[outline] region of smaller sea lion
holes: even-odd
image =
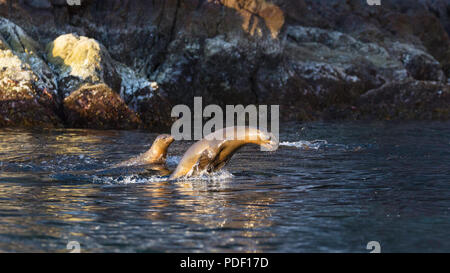
[[[134,158],[132,158],[124,162],[114,165],[114,167],[120,167],[140,165],[157,164],[166,164],[167,152],[168,148],[174,140],[173,136],[166,134],[162,134],[157,137],[154,141],[150,149],[146,152]]]
[[[171,180],[183,177],[188,177],[200,174],[206,171],[209,173],[219,170],[226,165],[237,150],[247,144],[257,144],[271,151],[277,150],[279,142],[273,134],[251,127],[237,126],[235,127],[229,127],[215,131],[194,144],[187,150],[176,168],[169,178]]]

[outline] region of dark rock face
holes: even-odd
[[[47,82],[56,83],[58,95],[62,100],[84,84],[105,84],[122,98],[130,109],[137,112],[146,128],[157,128],[171,125],[170,110],[174,104],[193,104],[193,96],[202,96],[204,104],[281,104],[281,118],[291,120],[380,118],[421,119],[449,119],[449,105],[445,103],[450,77],[449,0],[382,0],[382,6],[370,6],[363,0],[141,0],[81,1],[81,6],[70,6],[64,1],[16,1],[9,9],[7,0],[0,0],[0,15],[21,26],[40,47],[35,55],[51,66]],[[43,50],[45,44],[53,45],[70,32],[75,38],[89,40],[93,55],[77,54],[76,63],[91,62],[96,69],[90,70],[90,77],[75,77],[52,59],[52,49]],[[79,122],[78,127],[87,127]],[[420,100],[421,104],[410,102]],[[64,42],[62,48],[70,42]]]
[[[450,104],[450,86],[441,84],[436,82],[426,81],[406,81],[387,84],[377,89],[373,89],[360,97],[360,112],[368,116],[372,115],[376,118],[381,119],[448,119],[450,116],[448,104]]]

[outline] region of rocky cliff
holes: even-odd
[[[157,128],[171,125],[170,108],[177,104],[193,104],[193,96],[202,96],[204,104],[280,104],[280,116],[286,120],[343,119],[450,119],[450,0],[381,0],[381,6],[370,6],[363,0],[112,0],[103,1],[82,0],[79,5],[69,6],[65,0],[0,0],[0,126],[60,126],[102,128]]]

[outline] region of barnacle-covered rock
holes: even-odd
[[[134,129],[139,127],[142,123],[134,111],[130,109],[119,95],[119,94],[110,89],[107,85],[103,84],[92,85],[86,84],[70,94],[69,96],[64,99],[64,112],[66,117],[66,121],[70,127],[81,128],[106,129]]]
[[[19,27],[4,18],[0,18],[0,127],[58,127],[62,126],[61,121],[57,114],[58,108],[54,77],[49,68],[41,58],[39,54],[39,45],[32,39]]]

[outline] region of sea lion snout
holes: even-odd
[[[174,137],[168,134],[161,134],[163,135],[159,135],[156,139],[156,141],[160,142],[160,141],[166,144],[167,146],[171,144],[175,140]]]
[[[274,151],[278,149],[279,143],[278,139],[272,133],[264,132],[266,133],[262,133],[260,139],[261,137],[261,143],[260,145],[267,151]]]

